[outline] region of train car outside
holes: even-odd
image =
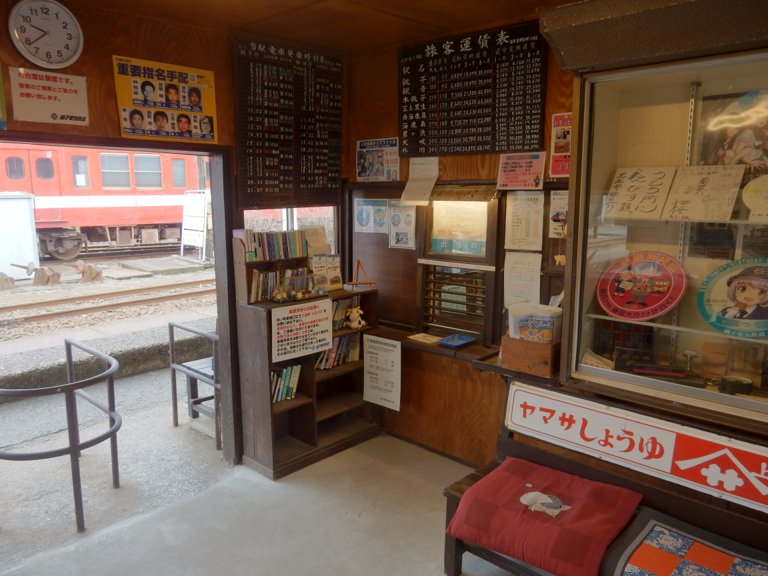
[[[29,193],[34,197],[35,224],[40,255],[70,261],[90,247],[118,247],[180,242],[185,191],[210,189],[207,157],[174,153],[8,143],[0,143],[0,191]]]

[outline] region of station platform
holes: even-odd
[[[216,305],[203,307],[186,308],[165,314],[138,317],[61,330],[52,329],[43,334],[0,341],[0,388],[32,388],[52,385],[65,382],[65,358],[64,339],[68,338],[80,341],[116,358],[120,363],[119,378],[168,367],[168,321],[187,323],[197,328],[212,332],[216,330]],[[175,278],[191,278],[210,279],[214,277],[212,265],[185,257],[165,257],[121,260],[119,266],[104,266],[104,283],[77,284],[79,277],[70,264],[56,263],[62,269],[62,283],[67,289],[66,295],[95,294],[111,283],[113,288],[128,288],[131,281],[148,282],[161,276],[163,283],[169,283]],[[24,298],[28,301],[50,299],[52,287],[22,287],[0,293],[0,300],[9,304]],[[180,340],[193,340],[183,345],[195,354],[199,348],[201,356],[210,355],[210,345],[206,340],[192,335],[180,334]]]

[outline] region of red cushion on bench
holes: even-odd
[[[448,535],[524,561],[558,576],[596,576],[606,548],[630,520],[642,497],[639,493],[613,485],[593,481],[510,456],[494,470],[469,488],[461,498],[457,511],[447,529]]]

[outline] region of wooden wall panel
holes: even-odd
[[[217,130],[219,134],[219,144],[234,146],[233,86],[230,44],[226,33],[180,25],[176,22],[124,16],[100,10],[91,3],[72,1],[68,4],[80,21],[85,39],[83,52],[77,63],[59,72],[87,78],[90,125],[85,127],[42,123],[20,122],[14,120],[8,80],[8,66],[23,67],[29,64],[12,45],[7,32],[0,34],[0,59],[7,65],[3,67],[5,91],[8,104],[8,131],[43,133],[61,136],[69,135],[121,139],[114,83],[112,56],[118,55],[210,70],[215,73],[217,109]],[[15,4],[15,0],[0,0],[4,18]]]
[[[357,259],[361,261],[370,280],[375,281],[375,287],[379,292],[379,316],[380,322],[392,324],[405,328],[415,328],[417,321],[417,300],[418,288],[416,272],[417,264],[417,250],[408,250],[389,247],[389,238],[387,234],[354,232],[354,200],[359,199],[398,199],[402,193],[402,184],[361,183],[350,186],[349,193],[350,198],[349,231],[352,247],[349,269],[353,275]],[[424,208],[417,207],[417,221],[423,221]]]
[[[506,384],[499,375],[489,372],[479,372],[474,370],[470,362],[438,354],[410,349],[402,349],[402,390],[401,411],[383,410],[382,425],[387,431],[441,453],[446,454],[475,466],[486,464],[496,457],[496,441],[501,430],[506,402]]]

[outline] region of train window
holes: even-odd
[[[186,188],[186,159],[172,159],[172,166],[173,186],[179,188]]]
[[[8,157],[5,162],[6,166],[6,174],[9,179],[21,179],[25,178],[25,165],[23,159],[19,157]]]
[[[89,186],[88,161],[87,156],[72,156],[72,163],[73,185],[77,188],[85,188]]]
[[[49,180],[54,178],[54,166],[52,158],[37,158],[35,162],[36,172],[37,177],[42,180]]]
[[[130,178],[129,159],[128,154],[105,153],[100,155],[102,183],[105,188],[130,188]]]
[[[162,188],[162,177],[161,160],[159,155],[140,155],[136,154],[134,158],[134,171],[136,186],[138,188]]]

